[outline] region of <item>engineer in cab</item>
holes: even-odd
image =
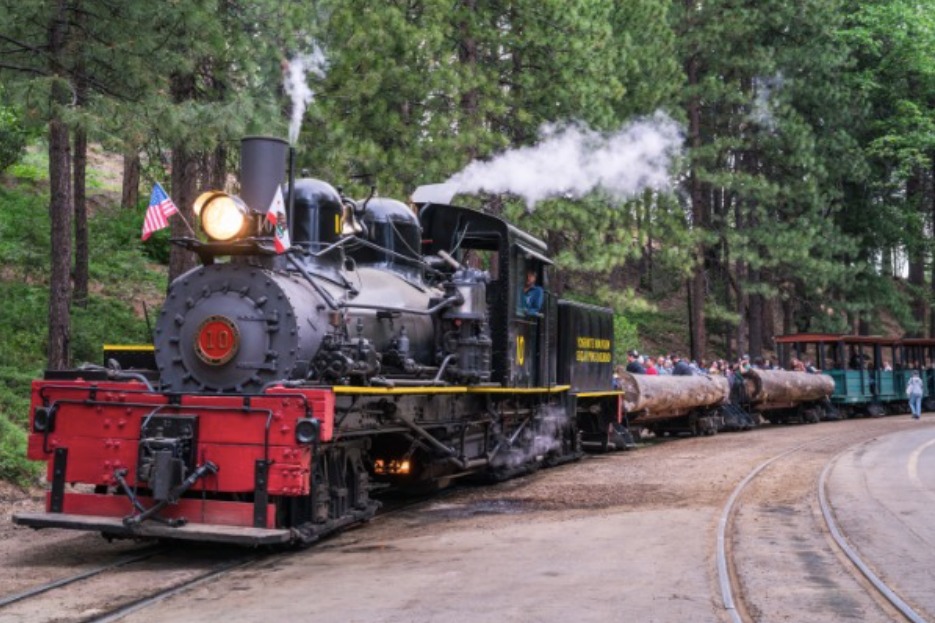
[[[522,298],[523,302],[523,310],[526,315],[539,315],[543,305],[544,295],[543,288],[537,284],[537,275],[535,269],[527,269]]]

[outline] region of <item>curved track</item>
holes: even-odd
[[[908,620],[914,623],[925,623],[926,619],[921,616],[872,570],[856,549],[850,546],[835,518],[828,497],[826,487],[828,473],[839,457],[835,457],[826,465],[820,477],[818,491],[822,514],[826,525],[838,547],[879,593],[884,598]]]
[[[847,436],[826,436],[817,438],[778,453],[757,465],[735,488],[724,506],[718,523],[716,553],[717,578],[723,610],[732,622],[782,620],[791,614],[808,612],[810,621],[834,621],[849,617],[872,621],[901,620],[920,622],[928,620],[899,596],[892,586],[871,569],[859,552],[860,540],[874,533],[865,531],[849,538],[835,516],[829,497],[829,475],[842,456],[861,455],[865,448],[878,440],[851,439]],[[919,457],[923,451],[935,445],[935,438],[919,447],[909,456],[907,464],[909,479],[918,478]],[[787,498],[776,498],[774,483],[790,480],[799,482],[797,494]],[[848,503],[860,503],[856,498],[847,498]]]

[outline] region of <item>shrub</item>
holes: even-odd
[[[3,92],[0,88],[0,172],[4,171],[17,162],[25,150],[27,139],[27,133],[19,117],[14,110],[3,102]]]

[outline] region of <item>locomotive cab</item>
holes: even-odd
[[[428,202],[421,207],[420,216],[423,228],[423,252],[427,255],[447,254],[456,257],[464,266],[488,271],[489,279],[486,289],[486,302],[493,345],[491,356],[491,380],[506,387],[529,388],[553,385],[555,381],[555,359],[544,355],[554,350],[555,334],[555,302],[547,294],[547,268],[552,262],[548,259],[544,242],[511,225],[501,218],[472,209]],[[535,274],[538,286],[543,288],[543,304],[539,311],[533,313],[524,306],[524,286],[528,270]]]

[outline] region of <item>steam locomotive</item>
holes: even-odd
[[[375,196],[356,202],[322,180],[294,178],[288,146],[276,138],[252,137],[241,142],[241,196],[216,191],[203,194],[194,206],[208,240],[174,240],[198,255],[202,264],[172,282],[154,330],[151,362],[131,366],[125,349],[113,349],[105,365],[50,372],[33,384],[28,457],[47,462],[50,487],[44,512],[15,515],[20,525],[94,530],[110,537],[151,537],[247,544],[306,544],[342,527],[371,518],[380,506],[370,495],[378,487],[435,488],[459,478],[498,480],[579,458],[585,446],[616,448],[632,443],[622,417],[622,392],[612,389],[613,316],[608,309],[557,299],[548,294],[550,260],[543,242],[492,214],[450,205],[450,199],[414,196],[414,206]],[[280,255],[266,210],[285,185],[291,248]],[[546,293],[540,310],[525,308],[523,294],[524,276],[531,270]]]

